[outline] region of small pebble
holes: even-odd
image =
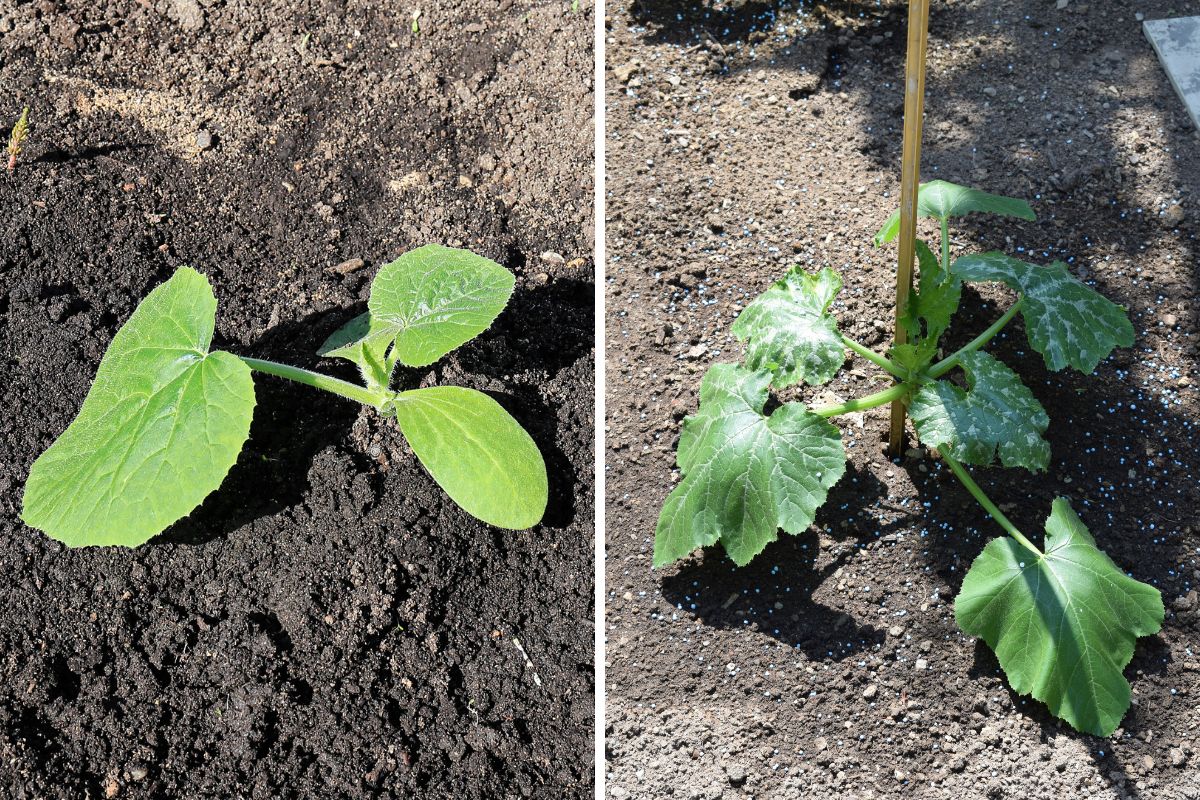
[[[331,273],[336,273],[342,275],[348,275],[362,268],[365,264],[364,259],[356,257],[347,260],[325,270]]]
[[[869,700],[874,698],[878,692],[878,686],[874,684],[871,684],[864,690],[863,695],[864,698]]]
[[[198,149],[202,151],[210,149],[213,145],[213,137],[212,133],[206,130],[200,130],[196,136],[195,142]]]

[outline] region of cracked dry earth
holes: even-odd
[[[1052,466],[1047,474],[978,469],[984,487],[1024,530],[1040,530],[1054,496],[1068,496],[1114,561],[1163,592],[1168,614],[1161,634],[1141,640],[1126,672],[1135,694],[1123,726],[1108,740],[1078,734],[1007,688],[992,652],[957,629],[951,603],[969,563],[999,531],[941,465],[916,448],[895,463],[885,458],[886,411],[840,419],[851,463],[810,531],[773,544],[748,568],[736,569],[717,547],[655,573],[650,568],[654,520],[675,480],[674,453],[682,417],[696,409],[698,381],[709,364],[737,357],[729,326],[740,309],[794,263],[838,268],[847,284],[834,308],[845,330],[878,349],[890,332],[895,251],[872,249],[871,236],[897,203],[905,10],[902,2],[832,2],[815,6],[754,2],[621,2],[607,9],[607,597],[607,782],[609,798],[1200,798],[1200,711],[1200,535],[1192,511],[1198,503],[1197,236],[1200,231],[1200,142],[1135,20],[1200,12],[1195,2],[1125,4],[965,1],[933,4],[923,174],[1030,199],[1039,221],[970,219],[955,228],[956,252],[999,248],[1034,261],[1067,260],[1074,273],[1129,308],[1138,341],[1101,365],[1094,376],[1047,372],[1016,322],[992,347],[1021,373],[1051,415]],[[964,343],[997,317],[1012,296],[986,285],[966,292],[950,346]],[[882,386],[870,364],[855,358],[831,385],[784,397],[859,396]]]
[[[533,2],[421,3],[420,34],[410,32],[409,8],[354,0],[86,2],[0,2],[0,118],[11,123],[28,103],[33,134],[14,174],[0,176],[6,233],[0,240],[0,610],[0,794],[7,798],[580,798],[592,796],[593,656],[593,365],[591,12]],[[144,547],[68,550],[19,523],[20,496],[29,465],[73,419],[108,341],[144,295],[184,263],[207,273],[219,299],[216,346],[353,378],[346,366],[314,355],[324,337],[364,309],[371,275],[400,253],[430,241],[474,249],[515,271],[514,300],[489,331],[432,368],[400,373],[400,386],[453,382],[490,392],[530,431],[549,463],[551,500],[545,522],[529,532],[497,531],[467,517],[432,483],[392,425],[344,400],[268,378],[255,379],[258,403],[249,442],[225,483],[196,512]],[[540,684],[513,639],[519,638]]]

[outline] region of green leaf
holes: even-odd
[[[958,307],[961,295],[961,280],[952,274],[946,274],[938,259],[925,242],[917,239],[916,248],[920,269],[917,291],[911,294],[902,321],[911,337],[926,343],[930,350],[936,350],[936,344],[949,325],[951,319]]]
[[[530,528],[541,520],[547,504],[547,472],[541,453],[530,436],[497,402],[487,395],[467,388],[446,386],[400,392],[395,401],[396,416],[401,430],[418,458],[438,484],[466,512],[489,524],[508,529]]]
[[[735,564],[745,565],[776,537],[779,528],[797,535],[811,524],[829,489],[845,472],[845,457],[838,429],[797,402],[782,405],[768,417],[762,415],[771,377],[770,372],[749,370],[729,363],[712,366],[701,383],[699,412],[685,421],[678,452],[678,463],[685,477],[667,498],[655,532],[653,565],[660,567],[719,540]]]
[[[1052,713],[1081,731],[1100,736],[1112,735],[1130,703],[1130,688],[1122,672],[1131,659],[1137,638],[1158,632],[1165,614],[1159,590],[1126,576],[1095,543],[1092,536],[1064,498],[1055,499],[1046,527],[1045,555],[1036,554],[1010,538],[992,540],[971,566],[955,603],[955,617],[964,631],[985,641],[993,648],[1013,690],[1044,702]]]
[[[909,373],[916,373],[928,366],[936,352],[936,346],[930,348],[928,340],[922,340],[920,344],[907,343],[891,346],[886,354],[899,367]]]
[[[990,465],[998,452],[1002,463],[1009,467],[1020,466],[1035,472],[1045,470],[1049,462],[1050,446],[1041,436],[1050,424],[1044,409],[1015,372],[987,353],[975,351],[961,354],[959,362],[966,375],[971,390],[966,392],[946,379],[922,385],[910,401],[909,412],[921,442],[934,449],[948,445],[954,458],[974,465]]]
[[[34,463],[25,488],[22,517],[27,524],[70,546],[139,545],[188,514],[222,483],[247,438],[255,401],[250,369],[233,354],[210,350],[217,303],[206,277],[185,266],[147,296],[113,338],[76,419]]]
[[[747,342],[746,363],[753,370],[765,369],[774,373],[774,385],[781,388],[800,382],[822,384],[831,380],[845,361],[845,352],[835,320],[827,309],[843,284],[837,273],[827,268],[814,275],[796,267],[748,305],[733,323],[732,331],[739,341]]]
[[[1031,346],[1042,355],[1048,368],[1056,372],[1069,365],[1082,372],[1089,373],[1118,346],[1132,346],[1134,339],[1133,328],[1123,308],[1074,278],[1061,261],[1047,266],[1034,265],[998,252],[959,257],[951,271],[964,281],[1001,281],[1022,295],[1021,311]]]
[[[406,365],[417,367],[431,364],[487,329],[507,304],[515,284],[513,275],[499,264],[465,250],[449,248],[439,245],[427,245],[408,252],[383,267],[373,280],[368,305],[373,330],[395,342],[393,356]]]
[[[962,216],[972,213],[988,213],[1030,220],[1037,219],[1027,201],[992,194],[940,180],[935,180],[920,185],[918,192],[918,216],[928,218],[943,219]],[[899,232],[900,211],[895,211],[874,238],[875,246],[881,246],[894,240]]]
[[[368,311],[355,317],[329,336],[319,349],[318,354],[324,357],[342,358],[356,364],[369,388],[388,388],[395,362],[388,354],[393,338],[390,331],[380,329],[377,323],[373,332],[371,315]]]

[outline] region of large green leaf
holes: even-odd
[[[391,330],[383,330],[377,322],[373,331],[371,314],[367,312],[356,316],[328,337],[319,349],[318,354],[324,357],[342,358],[356,364],[369,388],[387,389],[395,363],[388,352],[393,340]]]
[[[1031,347],[1043,355],[1047,368],[1057,371],[1068,365],[1088,374],[1117,346],[1132,346],[1134,339],[1133,328],[1123,308],[1074,278],[1061,261],[1047,266],[1031,264],[998,252],[959,257],[951,271],[965,281],[1000,281],[1020,292],[1023,298],[1021,309]]]
[[[845,361],[845,349],[838,332],[837,323],[827,309],[843,284],[837,273],[827,268],[814,275],[796,267],[748,305],[735,320],[732,331],[739,340],[747,343],[746,364],[754,370],[765,369],[774,373],[774,385],[782,388],[802,381],[811,384],[821,384],[831,380]]]
[[[1101,736],[1111,736],[1130,704],[1130,688],[1122,673],[1132,657],[1137,637],[1155,634],[1160,628],[1165,614],[1159,591],[1127,576],[1096,545],[1090,533],[1066,500],[1056,499],[1046,525],[1045,554],[1039,556],[1011,538],[992,540],[970,567],[955,603],[955,617],[963,630],[986,641],[995,652],[1014,690],[1044,702],[1051,712],[1079,730]]]
[[[409,252],[383,267],[373,280],[368,301],[372,334],[387,337],[394,342],[393,356],[407,366],[424,366],[431,364],[487,329],[507,304],[514,287],[514,275],[498,264],[468,251],[427,244]]]
[[[935,180],[920,185],[918,192],[918,216],[941,220],[953,217],[965,216],[970,213],[989,213],[1029,220],[1034,220],[1036,216],[1027,201],[997,195],[939,180]],[[895,239],[899,232],[900,213],[897,209],[889,218],[874,238],[875,246],[881,246]]]
[[[247,438],[255,400],[250,368],[230,353],[210,350],[217,302],[205,276],[185,266],[147,296],[113,338],[76,419],[33,464],[24,492],[22,519],[68,546],[141,544],[187,514],[222,483]]]
[[[701,383],[699,412],[685,421],[678,451],[678,462],[684,477],[666,501],[656,527],[653,562],[656,568],[720,540],[735,564],[745,565],[776,537],[779,527],[794,535],[808,528],[831,486],[845,473],[845,457],[838,429],[797,402],[778,407],[769,417],[762,415],[771,377],[769,371],[753,371],[727,363],[711,367]]]
[[[397,422],[416,455],[442,489],[461,507],[473,516],[495,526],[512,529],[530,528],[542,519],[547,503],[547,472],[541,454],[531,437],[495,400],[480,392],[466,388],[447,386],[399,392],[395,404]]]
[[[909,412],[921,442],[935,449],[947,444],[953,457],[968,464],[990,465],[998,452],[1004,466],[1020,466],[1033,471],[1045,470],[1049,462],[1050,446],[1041,436],[1050,423],[1044,409],[1015,372],[987,353],[976,351],[962,354],[959,359],[971,389],[966,392],[946,379],[922,385],[910,401]]]

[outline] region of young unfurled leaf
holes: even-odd
[[[907,343],[890,346],[887,355],[894,363],[909,374],[916,374],[921,370],[928,366],[936,352],[936,345],[932,345],[928,340],[920,340],[919,344]]]
[[[783,405],[767,417],[762,414],[771,378],[769,371],[752,371],[733,364],[718,364],[709,369],[701,384],[699,412],[685,421],[678,452],[678,463],[684,478],[668,497],[656,527],[653,564],[660,567],[719,540],[735,564],[745,565],[776,537],[778,528],[797,535],[809,526],[829,489],[845,472],[845,457],[838,429],[797,402]]]
[[[209,350],[214,328],[216,300],[205,276],[185,266],[149,294],[115,336],[99,366],[96,378],[74,422],[33,464],[25,489],[22,519],[69,546],[141,544],[187,514],[220,485],[247,439],[255,398],[249,367],[230,353]]]
[[[952,318],[958,307],[961,296],[961,281],[954,274],[946,274],[938,259],[925,242],[916,240],[916,249],[920,271],[917,291],[910,294],[909,302],[901,319],[912,339],[921,341],[932,350],[936,350],[937,342],[948,327]]]
[[[955,617],[965,632],[983,639],[992,647],[1014,690],[1044,702],[1051,712],[1079,730],[1100,736],[1111,736],[1130,704],[1130,688],[1122,673],[1132,656],[1137,638],[1158,632],[1165,614],[1159,591],[1127,576],[1096,545],[1090,533],[1065,499],[1055,499],[1046,527],[1045,554],[1039,556],[1011,538],[992,540],[970,567],[955,603]]]
[[[764,369],[772,371],[774,385],[781,388],[803,381],[813,385],[825,383],[832,379],[845,361],[845,349],[839,335],[836,321],[827,311],[842,284],[837,273],[827,268],[814,275],[795,266],[784,278],[770,287],[744,309],[733,324],[732,331],[739,340],[747,342],[746,365],[755,370]]]
[[[964,281],[1000,281],[1022,294],[1021,311],[1031,346],[1042,355],[1048,368],[1056,372],[1068,365],[1088,374],[1117,346],[1132,346],[1134,339],[1133,327],[1123,309],[1073,277],[1061,261],[1047,266],[1034,265],[998,252],[962,256],[953,265],[952,272]]]
[[[384,389],[388,387],[394,367],[394,359],[390,357],[388,351],[394,339],[390,331],[381,331],[378,323],[373,332],[371,314],[367,312],[355,317],[329,336],[319,349],[318,354],[324,357],[342,358],[355,364],[359,368],[367,387]]]
[[[920,186],[918,192],[918,216],[940,220],[975,213],[988,213],[1030,220],[1037,218],[1027,201],[993,194],[935,179]],[[874,238],[874,245],[881,246],[894,240],[899,232],[900,213],[897,209],[889,218]]]
[[[417,367],[431,364],[487,329],[507,304],[515,284],[513,275],[501,265],[468,251],[436,245],[427,245],[406,253],[382,268],[373,281],[368,302],[372,334],[388,337],[394,344],[393,356],[405,365]]]
[[[1044,471],[1049,463],[1050,447],[1041,435],[1049,426],[1049,418],[1044,409],[1015,372],[987,353],[976,351],[962,354],[958,360],[966,375],[970,390],[966,392],[947,380],[926,383],[917,390],[910,403],[909,411],[921,442],[934,449],[948,445],[954,458],[966,463],[985,466],[992,463],[998,451],[1002,464],[1009,467],[1020,466],[1033,471]]]
[[[542,519],[547,503],[547,474],[543,459],[531,437],[495,400],[480,392],[462,387],[445,386],[399,392],[394,405],[399,426],[418,458],[442,489],[469,514],[495,526],[511,529],[530,528]]]

